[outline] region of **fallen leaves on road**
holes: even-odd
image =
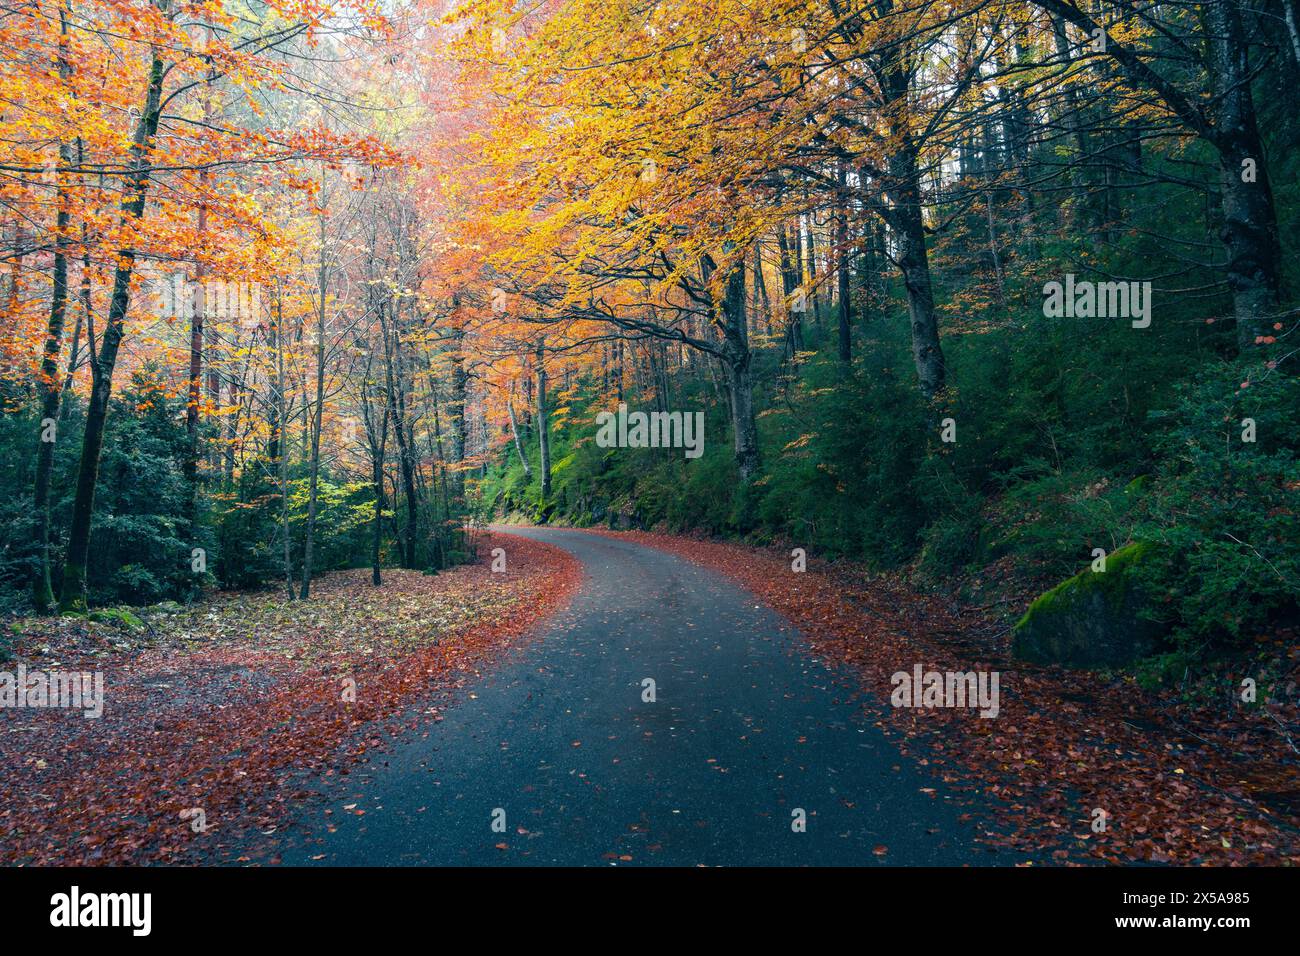
[[[0,758],[7,770],[0,778],[0,862],[34,864],[111,864],[192,861],[242,829],[274,827],[306,796],[312,777],[342,773],[412,718],[410,706],[464,686],[566,601],[581,579],[581,564],[560,549],[524,538],[479,538],[480,557],[499,545],[510,550],[509,571],[493,574],[485,561],[429,576],[413,571],[387,570],[382,588],[371,587],[368,570],[332,573],[314,582],[311,601],[291,603],[278,591],[221,595],[192,607],[149,614],[147,634],[127,636],[112,626],[79,619],[30,619],[19,624],[14,661],[37,671],[103,671],[105,704],[101,719],[85,719],[79,709],[0,709]]]
[[[806,573],[793,573],[787,556],[738,544],[650,533],[599,532],[670,551],[732,577],[798,627],[816,655],[843,665],[870,697],[864,705],[877,722],[953,790],[993,797],[995,811],[982,828],[982,840],[1025,854],[1026,860],[1052,859],[1059,863],[1143,861],[1189,865],[1292,864],[1300,862],[1300,767],[1265,711],[1224,713],[1186,707],[1172,695],[1147,692],[1130,680],[1023,664],[1010,658],[1009,635],[979,618],[972,608],[959,609],[888,578],[865,580],[851,570],[810,562]],[[890,708],[891,675],[917,665],[940,671],[998,670],[1001,675],[1001,712],[996,719],[983,719],[967,708]],[[1097,809],[1105,813],[1106,829],[1093,833]],[[1272,805],[1263,796],[1270,793],[1290,798]]]

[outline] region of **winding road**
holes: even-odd
[[[724,576],[672,554],[610,537],[570,530],[502,528],[566,549],[582,561],[587,579],[566,610],[546,624],[544,633],[471,687],[424,734],[403,734],[382,760],[350,775],[344,794],[322,794],[336,832],[326,833],[317,807],[274,838],[283,865],[956,865],[1000,862],[958,818],[964,810],[864,716],[862,702],[799,642],[789,625]]]

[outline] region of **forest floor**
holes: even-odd
[[[1273,686],[1273,701],[1253,708],[1237,705],[1242,674],[1223,674],[1223,692],[1214,701],[1191,701],[1172,690],[1145,690],[1131,676],[1040,667],[1013,660],[1008,622],[945,595],[923,594],[894,576],[869,574],[856,565],[809,561],[806,573],[792,573],[788,550],[761,549],[742,544],[638,531],[599,531],[679,554],[734,579],[798,627],[814,653],[845,668],[859,686],[885,702],[892,691],[891,675],[920,663],[925,671],[999,671],[1002,709],[996,719],[983,719],[969,708],[890,708],[879,724],[951,788],[977,790],[1000,801],[998,834],[985,837],[1013,850],[1049,854],[1058,862],[1141,862],[1188,865],[1300,864],[1300,758],[1287,728],[1294,724],[1294,691]],[[1300,663],[1300,641],[1291,631],[1266,637],[1291,675]]]
[[[101,672],[104,696],[103,716],[87,720],[82,711],[59,707],[0,710],[0,864],[104,864],[189,862],[253,829],[272,832],[314,781],[348,771],[414,719],[410,705],[421,703],[420,720],[438,720],[441,703],[530,633],[534,624],[562,606],[581,580],[580,565],[560,549],[511,537],[508,569],[493,574],[487,557],[496,542],[490,534],[478,537],[480,562],[435,574],[385,569],[381,588],[371,586],[369,569],[329,573],[315,581],[310,602],[289,602],[282,590],[217,594],[188,608],[168,604],[140,611],[143,631],[79,618],[27,618],[14,623],[9,672]]]

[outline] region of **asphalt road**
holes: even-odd
[[[284,865],[955,865],[999,862],[957,818],[964,810],[862,715],[862,706],[822,663],[812,659],[784,621],[726,578],[674,555],[609,537],[561,529],[506,529],[568,549],[585,565],[586,581],[565,612],[553,619],[539,638],[465,692],[423,736],[406,733],[385,756],[305,808],[300,820],[271,838]],[[655,682],[655,701],[645,701],[647,677]],[[803,833],[794,827],[796,809],[807,816]]]

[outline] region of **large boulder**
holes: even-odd
[[[1158,623],[1141,618],[1138,613],[1150,603],[1141,582],[1143,558],[1149,557],[1154,546],[1143,541],[1120,548],[1106,557],[1106,571],[1085,570],[1038,597],[1014,628],[1014,656],[1034,663],[1054,663],[1083,668],[1118,666],[1156,651],[1164,630]]]

